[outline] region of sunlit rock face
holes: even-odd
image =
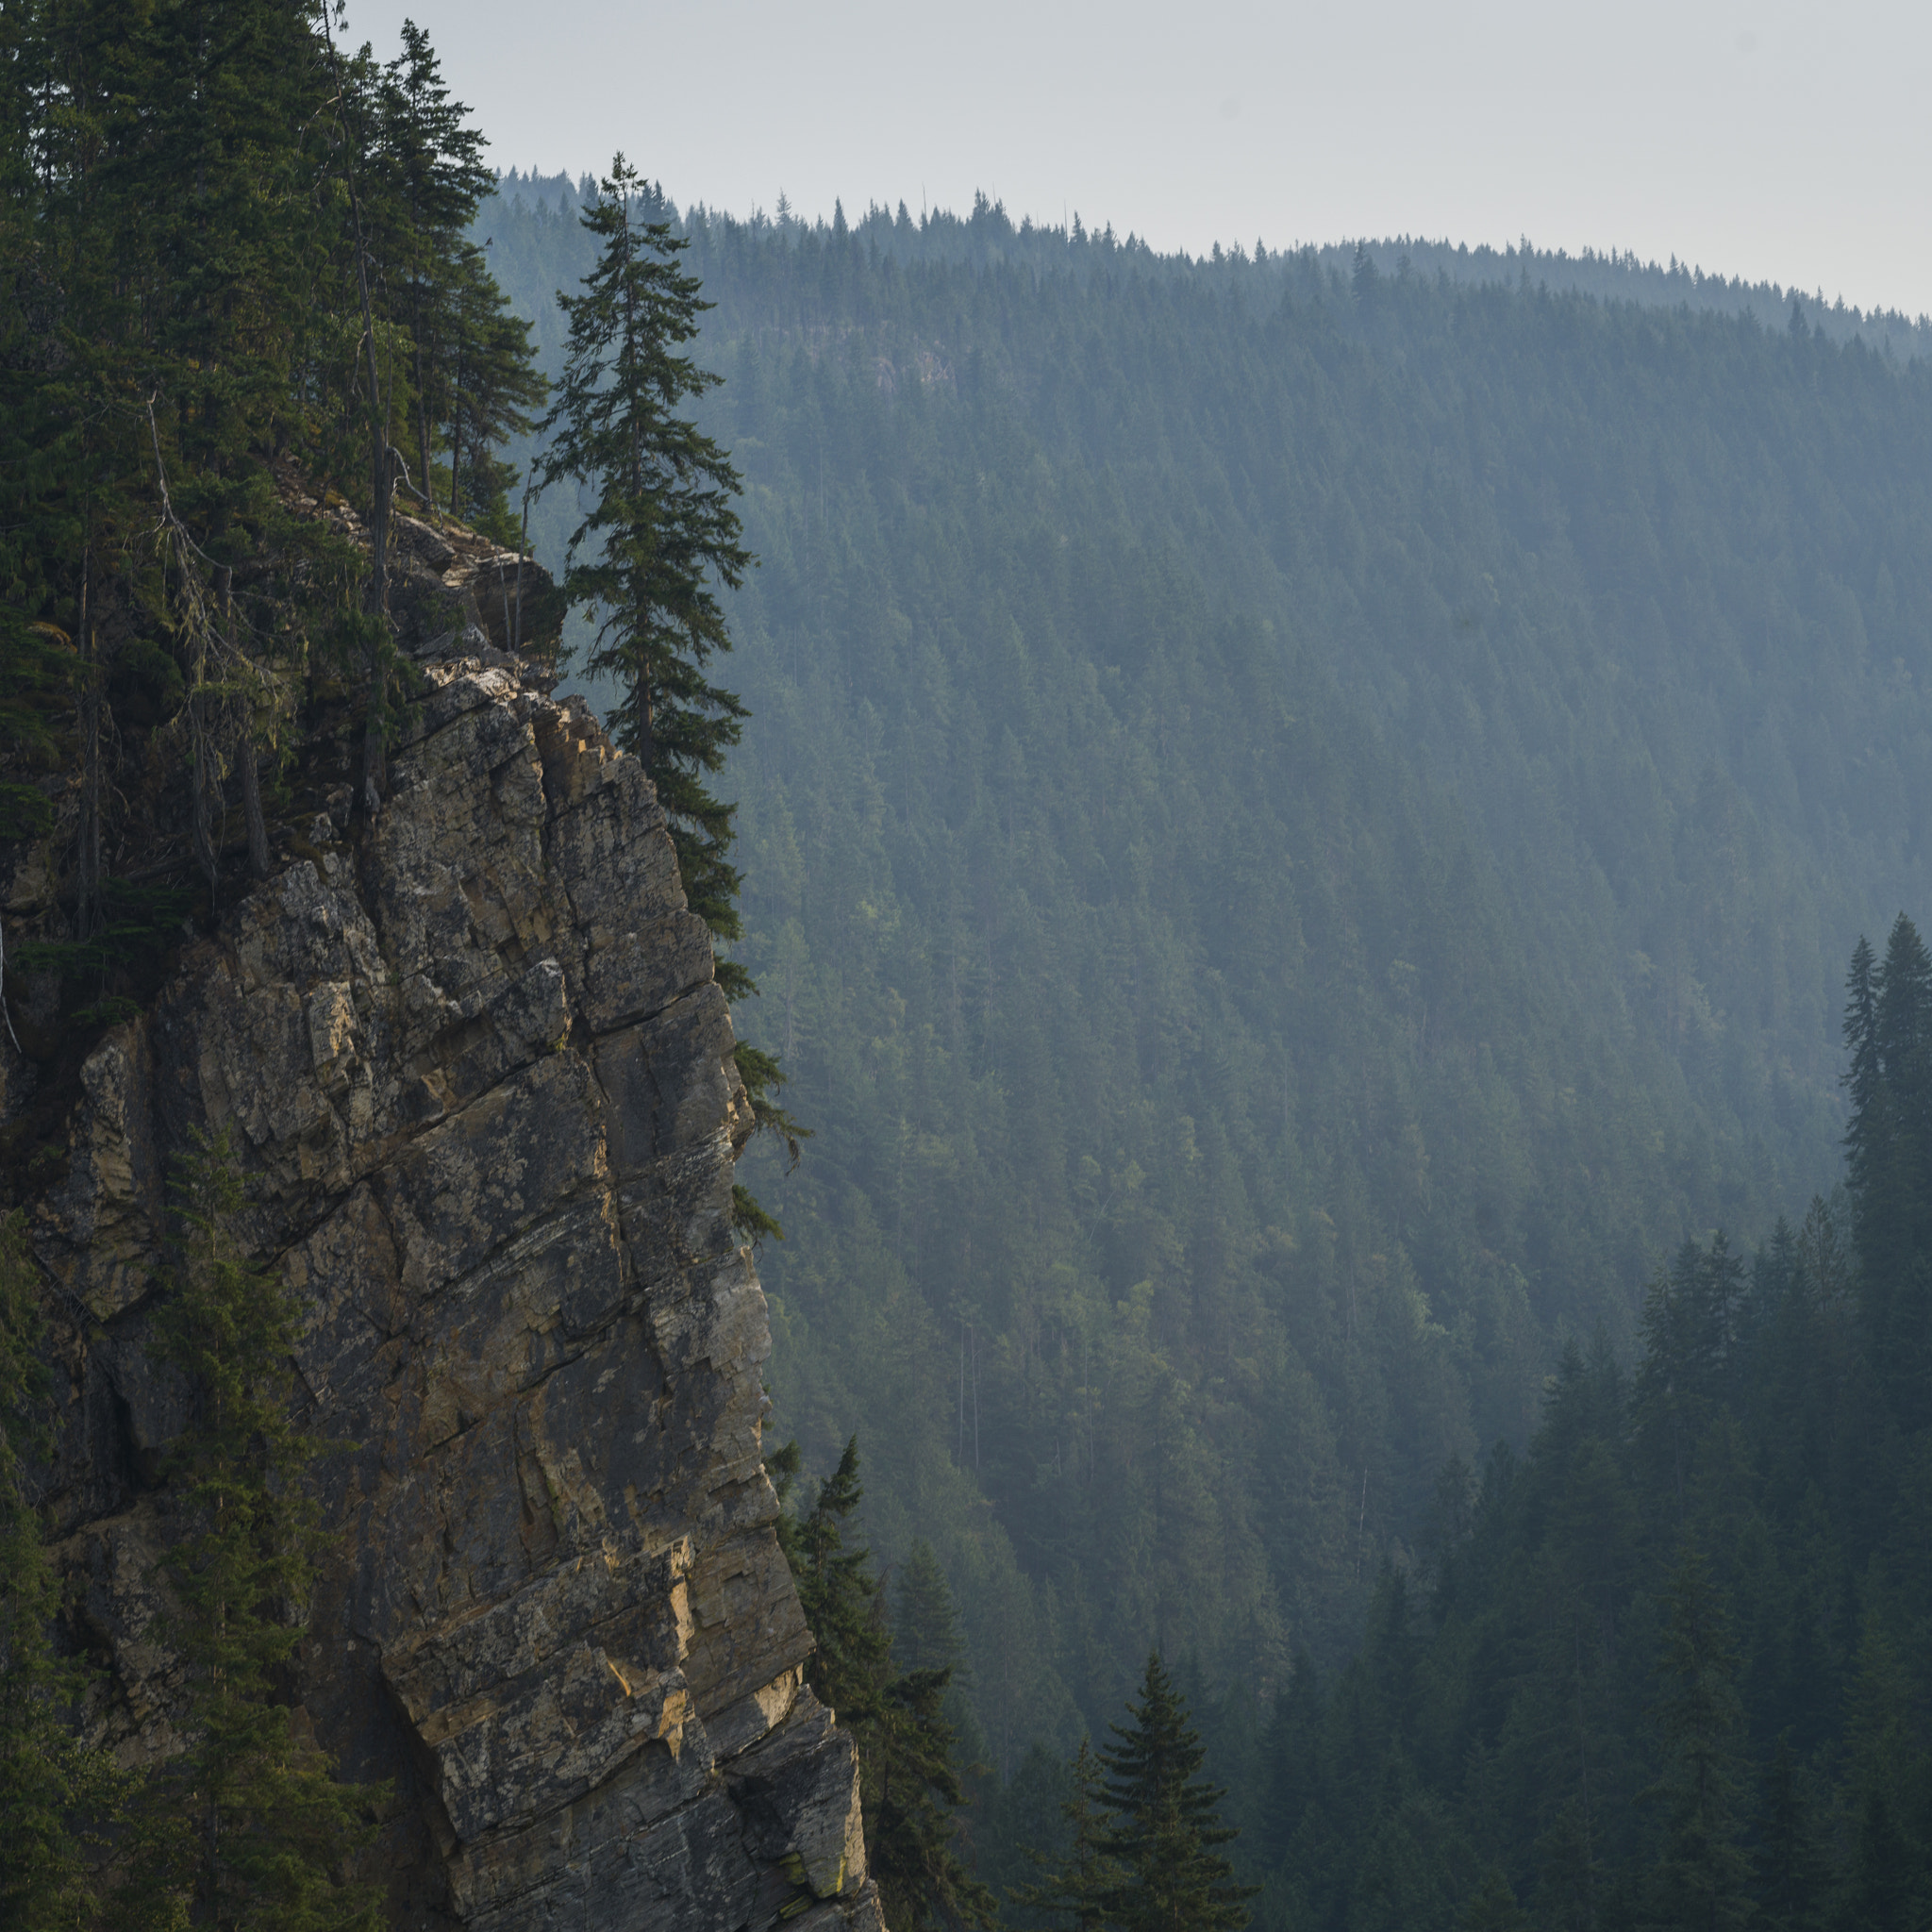
[[[32,1241],[62,1315],[71,1399],[56,1482],[77,1635],[110,1664],[96,1721],[125,1762],[155,1762],[175,1749],[178,1674],[161,1638],[154,1561],[175,1530],[157,1470],[181,1418],[181,1391],[145,1357],[169,1161],[197,1132],[230,1127],[249,1181],[246,1238],[300,1296],[305,1424],[338,1446],[314,1474],[336,1540],[300,1655],[301,1709],[349,1776],[393,1783],[383,1843],[405,1924],[489,1927],[879,1927],[862,1851],[854,1748],[800,1680],[810,1642],[774,1529],[776,1504],[760,1458],[766,1302],[728,1221],[734,1157],[751,1124],[706,928],[687,908],[655,791],[575,700],[553,704],[495,649],[465,659],[418,653],[433,691],[409,714],[379,815],[354,837],[325,814],[188,954],[156,1008],[104,1037],[83,1070],[61,1173],[32,1207]]]

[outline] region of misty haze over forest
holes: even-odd
[[[1722,272],[1755,200],[1701,259],[1389,237],[1159,248],[1115,220],[1174,233],[1208,119],[1232,158],[1307,139],[1262,23],[1232,78],[1180,42],[1147,149],[1193,141],[1174,181],[1041,223],[1003,202],[724,208],[667,194],[691,103],[771,139],[768,59],[797,24],[746,14],[740,95],[701,64],[607,175],[499,172],[490,156],[542,148],[558,64],[529,53],[527,118],[485,136],[429,26],[384,56],[280,0],[163,0],[127,19],[30,0],[0,25],[0,1922],[25,1928],[768,1932],[1922,1932],[1932,1920],[1932,320]],[[1664,94],[1723,60],[1705,136],[1869,32],[1862,14],[1823,45],[1773,8],[1741,26],[1629,30],[1573,76],[1580,154],[1633,59]],[[987,147],[1031,184],[1056,158],[1020,110],[1039,78],[997,9],[928,95],[934,153],[991,39],[1016,77],[987,103]],[[1636,194],[1690,134],[1641,142],[1648,91],[1617,125]],[[572,48],[591,142],[624,38]],[[1125,29],[1092,50],[1124,115],[1146,47]],[[1454,24],[1429,18],[1377,79],[1389,98]],[[1491,132],[1504,155],[1563,109],[1547,89]],[[851,160],[827,91],[810,178]],[[501,50],[478,24],[461,44],[493,87]]]

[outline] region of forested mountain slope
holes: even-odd
[[[724,789],[740,797],[748,963],[764,989],[741,1024],[786,1057],[793,1108],[818,1130],[797,1173],[754,1177],[791,1239],[767,1250],[778,1417],[821,1469],[859,1431],[878,1549],[930,1536],[959,1596],[992,1761],[1116,1707],[1152,1638],[1219,1677],[1277,1680],[1293,1645],[1340,1654],[1385,1558],[1416,1546],[1443,1459],[1526,1431],[1564,1340],[1631,1344],[1646,1279],[1689,1231],[1755,1236],[1839,1171],[1838,980],[1854,938],[1926,899],[1931,371],[1864,346],[1734,318],[1291,258],[1181,266],[1102,238],[1023,237],[984,206],[967,222],[832,227],[700,218],[688,258],[716,304],[700,352],[724,376],[705,419],[744,471],[746,538],[763,564],[736,603],[735,682],[755,712]],[[480,212],[497,277],[556,353],[545,291],[573,286],[584,251],[568,213],[513,195]],[[575,520],[554,497],[531,516],[546,554]]]

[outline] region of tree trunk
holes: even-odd
[[[81,708],[83,791],[78,873],[76,939],[89,940],[105,924],[104,882],[102,876],[102,805],[104,790],[101,743],[103,691],[92,606],[92,541],[84,545],[80,617],[80,645],[84,682]]]
[[[268,877],[270,865],[268,842],[260,791],[258,759],[251,708],[244,698],[241,706],[236,748],[236,757],[247,833],[250,876],[258,881]],[[230,567],[223,564],[216,570],[216,588],[225,625],[232,617],[232,576]]]
[[[421,491],[428,512],[428,520],[433,526],[436,522],[436,507],[430,463],[430,434],[427,389],[425,375],[420,317],[420,294],[412,292],[412,329],[418,396],[419,458],[422,469]]]
[[[527,551],[527,525],[530,487],[526,476],[523,502],[519,557],[519,574],[516,595],[515,623],[511,647],[513,652],[521,652],[521,616],[523,572]]]

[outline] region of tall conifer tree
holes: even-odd
[[[816,1645],[806,1681],[856,1738],[861,1762],[861,1800],[869,1868],[879,1888],[888,1924],[906,1932],[994,1923],[993,1894],[971,1875],[958,1857],[954,1814],[965,1800],[953,1757],[955,1736],[942,1708],[952,1666],[897,1669],[883,1590],[865,1546],[850,1541],[862,1495],[856,1437],[802,1519],[781,1513],[779,1533]],[[768,1467],[785,1496],[800,1466],[793,1442],[768,1458]],[[944,1628],[926,1627],[921,1642],[942,1652],[956,1642],[947,1602]]]
[[[1219,1807],[1226,1793],[1199,1775],[1206,1752],[1157,1650],[1149,1654],[1139,1702],[1128,1704],[1129,1726],[1110,1725],[1114,1742],[1097,1753],[1106,1775],[1099,1801],[1113,1819],[1100,1839],[1100,1851],[1118,1868],[1099,1896],[1106,1922],[1123,1932],[1241,1932],[1257,1888],[1238,1884],[1224,1849],[1238,1834],[1219,1822]]]
[[[1746,1924],[1750,1916],[1747,1860],[1741,1848],[1735,1735],[1740,1712],[1728,1613],[1704,1557],[1689,1547],[1682,1553],[1669,1587],[1657,1711],[1665,1755],[1663,1774],[1652,1792],[1663,1810],[1664,1848],[1655,1876],[1660,1924],[1688,1932],[1721,1932]]]
[[[738,587],[754,560],[741,541],[738,474],[722,449],[680,411],[718,382],[687,353],[705,309],[698,281],[678,264],[688,242],[657,209],[655,192],[620,154],[580,219],[601,249],[578,293],[558,295],[569,325],[566,366],[543,429],[551,438],[540,472],[543,483],[568,480],[592,495],[591,507],[571,537],[564,590],[570,603],[591,605],[597,626],[587,668],[615,676],[626,695],[615,735],[644,765],[666,810],[689,903],[721,939],[740,937],[739,874],[729,862],[734,810],[708,788],[748,715],[736,694],[710,681],[708,665],[732,644],[718,591]],[[728,991],[741,991],[741,969],[720,968]]]
[[[1101,1932],[1106,1923],[1106,1900],[1122,1884],[1123,1874],[1106,1851],[1105,1769],[1088,1739],[1082,1739],[1070,1768],[1072,1789],[1059,1806],[1064,1828],[1064,1849],[1057,1860],[1032,1849],[1027,1854],[1040,1874],[1036,1881],[1012,1889],[1011,1902],[1025,1910],[1051,1914],[1070,1932]]]
[[[541,484],[569,480],[594,499],[570,539],[563,590],[567,603],[590,606],[596,627],[586,668],[614,676],[625,694],[614,736],[643,763],[665,810],[688,903],[719,940],[741,938],[739,873],[729,860],[736,808],[710,789],[749,712],[735,693],[711,681],[708,663],[732,646],[720,591],[739,587],[755,559],[741,541],[740,476],[723,449],[680,410],[719,382],[686,352],[706,308],[698,280],[678,264],[690,239],[675,232],[660,193],[619,155],[579,220],[601,246],[578,293],[558,295],[569,325],[566,366],[541,429],[551,438],[537,474]],[[776,1057],[741,1041],[734,1056],[759,1129],[779,1135],[795,1161],[805,1130],[776,1101],[786,1076]],[[734,1223],[753,1239],[783,1230],[741,1185],[734,1188]],[[736,1001],[758,991],[743,965],[723,958],[715,971],[726,996]]]

